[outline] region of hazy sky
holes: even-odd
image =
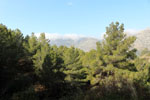
[[[0,0],[0,23],[2,23],[12,29],[19,28],[22,32],[24,35],[29,34],[31,34],[31,32],[39,33],[40,32],[53,33],[57,33],[62,35],[65,34],[71,34],[71,33],[84,35],[98,37],[100,36],[100,34],[105,32],[105,27],[109,25],[112,21],[118,21],[125,24],[125,29],[136,30],[144,29],[145,28],[150,27],[150,0]]]

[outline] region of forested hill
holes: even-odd
[[[9,29],[4,25],[0,23],[0,100],[150,100],[150,51],[146,50],[142,51],[141,55],[137,55],[137,49],[132,47],[136,40],[136,36],[127,36],[124,31],[124,25],[117,22],[112,22],[106,29],[106,34],[103,39],[95,44],[96,48],[87,52],[84,51],[78,48],[72,47],[51,45],[50,40],[46,38],[45,33],[41,33],[38,38],[33,32],[31,36],[24,36],[19,29]],[[93,45],[88,42],[83,42],[87,45]],[[148,39],[142,38],[146,40]],[[82,40],[79,41],[82,42]]]

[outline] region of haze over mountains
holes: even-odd
[[[71,46],[75,46],[75,47],[83,50],[86,51],[86,52],[91,50],[92,49],[96,49],[96,42],[100,41],[101,40],[93,37],[89,37],[81,35],[73,34],[64,34],[66,35],[55,34],[57,33],[53,34],[45,33],[46,37],[46,38],[50,39],[50,44],[53,45],[61,46],[61,45],[69,47]],[[36,35],[38,38],[40,34],[36,34]]]
[[[135,33],[135,35],[137,38],[134,44],[134,47],[138,49],[137,50],[141,51],[145,48],[149,49],[150,51],[150,28],[148,28],[144,30],[139,31],[136,35]]]
[[[64,35],[56,34],[50,34],[46,33],[46,36],[49,40],[50,38],[50,44],[53,45],[61,46],[62,45],[70,47],[71,46],[76,46],[74,47],[79,48],[87,52],[88,51],[90,51],[92,49],[96,49],[96,42],[101,41],[100,36],[98,36],[98,38],[91,37],[81,36],[83,35],[69,34]],[[129,30],[125,31],[128,35],[133,35],[137,37],[137,38],[133,46],[139,51],[144,50],[142,49],[146,48],[150,49],[150,28],[145,28],[147,29],[137,31],[133,30]]]
[[[81,39],[81,37],[78,39],[68,39],[70,38],[66,39],[59,39],[51,40],[51,44],[53,45],[62,46],[60,45],[69,46],[67,47],[72,46],[76,46],[74,47],[79,48],[85,51],[90,51],[92,49],[96,49],[96,42],[100,41],[99,40],[95,38],[87,37],[82,37]]]

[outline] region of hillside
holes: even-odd
[[[51,40],[51,44],[54,45],[60,46],[62,45],[70,47],[71,46],[76,46],[74,47],[79,48],[87,52],[88,51],[90,51],[92,49],[96,49],[96,42],[101,41],[95,38],[89,37],[80,37],[77,39],[67,38],[63,38],[53,39]],[[147,29],[136,32],[136,35],[135,33],[131,33],[130,31],[130,33],[126,32],[126,34],[131,35],[131,34],[137,37],[137,38],[134,44],[133,43],[133,47],[135,47],[138,51],[142,51],[145,47],[146,48],[150,49],[150,28],[147,28]]]
[[[142,51],[145,47],[146,48],[150,49],[150,28],[147,28],[147,29],[140,31],[136,34],[135,35],[137,38],[134,44],[134,47],[137,48],[138,51]]]
[[[74,39],[68,38],[62,39],[58,38],[60,39],[52,39],[50,43],[53,45],[61,46],[62,45],[70,47],[71,46],[75,46],[77,48],[81,49],[85,51],[90,51],[92,49],[96,49],[96,42],[99,41],[98,39],[89,37],[83,37],[78,39]]]

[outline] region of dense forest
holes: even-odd
[[[106,29],[106,33],[103,40],[97,43],[97,49],[86,52],[77,48],[73,47],[59,46],[51,45],[51,41],[46,38],[44,33],[41,33],[40,37],[36,37],[33,32],[32,35],[24,37],[19,29],[14,29],[16,30],[9,29],[4,25],[0,23],[0,100],[150,100],[150,60],[149,62],[150,53],[148,50],[144,50],[144,51],[137,55],[137,50],[132,46],[137,37],[131,36],[127,36],[124,32],[124,25],[117,22],[115,23],[112,22]]]

